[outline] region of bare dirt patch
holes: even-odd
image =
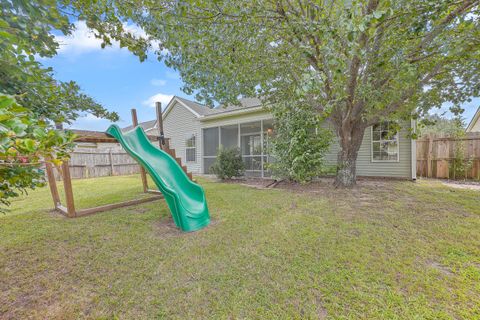
[[[333,185],[333,178],[323,178],[308,184],[301,184],[293,182],[283,181],[278,184],[275,188],[301,193],[319,195],[337,204],[353,205],[361,207],[367,207],[379,205],[378,198],[379,193],[385,196],[383,198],[398,197],[394,191],[398,182],[400,181],[390,180],[382,180],[362,179],[357,181],[357,185],[350,189],[336,189]]]
[[[266,188],[270,185],[276,181],[276,180],[272,179],[258,178],[237,178],[235,179],[223,180],[222,183],[239,184],[247,186],[261,189]]]
[[[449,187],[453,188],[462,189],[466,189],[471,190],[480,191],[480,182],[469,182],[451,181],[443,181],[442,184]]]
[[[428,266],[439,271],[441,273],[448,276],[453,276],[454,274],[448,267],[441,264],[435,261],[430,261],[429,263],[428,261]]]
[[[162,219],[153,223],[153,227],[155,234],[162,238],[166,239],[178,237],[189,236],[193,236],[211,228],[219,223],[219,221],[215,219],[211,219],[210,223],[207,227],[197,231],[193,232],[184,232],[179,229],[175,224],[172,217],[167,217],[169,218]]]

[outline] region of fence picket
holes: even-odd
[[[134,159],[123,150],[115,150],[103,148],[98,149],[90,148],[76,148],[70,155],[69,165],[71,177],[76,179],[83,178],[90,178],[115,175],[125,175],[140,173],[140,167]],[[55,172],[55,180],[61,180],[61,177]]]
[[[465,168],[466,174],[461,175],[469,178],[480,179],[480,133],[468,133],[465,137],[457,138],[428,135],[417,140],[417,176],[422,177],[445,178],[457,178],[455,155],[455,151],[463,144],[463,156],[466,163],[472,163]]]

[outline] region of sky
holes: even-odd
[[[155,101],[160,101],[164,108],[174,95],[194,99],[181,91],[182,83],[178,72],[165,66],[163,62],[159,62],[154,55],[150,55],[146,61],[142,62],[125,48],[121,48],[116,44],[101,50],[101,40],[95,39],[83,22],[77,22],[75,31],[69,36],[57,36],[60,47],[56,56],[46,59],[39,59],[42,64],[53,68],[55,78],[64,81],[72,80],[78,83],[83,91],[109,110],[118,112],[120,116],[119,126],[124,127],[131,124],[131,109],[136,108],[139,122],[151,120],[156,118]],[[67,128],[105,131],[112,122],[104,119],[100,119],[89,114],[80,118]]]
[[[71,36],[57,36],[60,47],[56,56],[52,58],[39,60],[45,65],[53,68],[56,79],[64,81],[72,80],[78,83],[84,92],[92,97],[110,111],[116,111],[120,116],[119,126],[124,127],[131,124],[130,108],[136,108],[139,122],[155,119],[156,115],[154,105],[155,101],[161,101],[164,108],[174,95],[194,99],[181,91],[182,83],[178,73],[174,70],[167,67],[150,54],[146,61],[142,62],[126,49],[122,49],[115,43],[110,47],[101,50],[101,40],[95,39],[86,26],[84,22],[76,22],[76,29]],[[88,114],[83,116],[71,125],[66,127],[76,129],[105,131],[111,122]],[[480,97],[462,106],[465,110],[463,116],[468,124],[480,103]],[[449,116],[447,104],[440,110],[435,110],[434,113],[445,113]],[[140,34],[142,30],[131,30]]]

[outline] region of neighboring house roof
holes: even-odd
[[[67,130],[73,132],[77,137],[73,140],[76,142],[93,142],[91,143],[100,142],[116,142],[116,140],[102,131],[83,130],[73,129],[72,129]],[[150,140],[155,141],[159,138],[153,135],[149,134],[147,135]]]
[[[148,132],[155,128],[156,128],[156,120],[151,120],[147,121],[139,123],[139,126],[143,128],[145,132]],[[134,127],[135,126],[131,125],[121,129],[124,132],[132,130]],[[153,132],[151,133],[154,135],[158,135],[157,133]]]
[[[165,118],[168,114],[177,101],[198,118],[202,120],[232,115],[237,113],[252,112],[258,110],[262,108],[260,99],[254,98],[243,98],[239,100],[240,105],[226,105],[228,106],[221,105],[214,108],[210,108],[207,106],[187,99],[174,96],[167,106],[163,113],[163,118]]]
[[[480,105],[477,110],[469,124],[466,129],[466,132],[480,132]]]

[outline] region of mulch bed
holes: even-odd
[[[334,178],[327,177],[321,178],[306,184],[302,184],[295,182],[283,180],[278,182],[273,185],[273,188],[290,190],[297,192],[305,192],[312,193],[325,192],[335,190],[334,185],[333,187]],[[397,182],[397,179],[367,178],[357,178],[357,185],[352,189],[361,189],[365,188],[369,189],[376,188],[383,188],[389,186],[392,182]],[[272,179],[250,178],[239,178],[223,181],[225,183],[240,184],[257,188],[270,188],[271,186],[276,180]]]

